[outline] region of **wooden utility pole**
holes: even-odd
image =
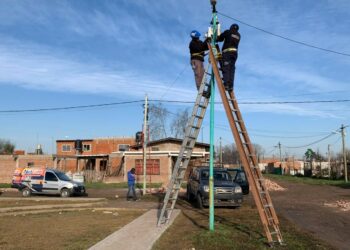
[[[281,143],[279,142],[278,144],[280,160],[280,164],[281,170],[280,168],[281,172],[281,176],[283,173],[282,166],[282,162],[281,147]]]
[[[143,195],[147,194],[146,193],[146,167],[147,161],[146,157],[147,145],[148,136],[147,138],[147,131],[148,113],[148,98],[146,94],[145,98],[144,111],[144,115],[143,134]]]
[[[339,129],[341,129],[342,141],[343,158],[344,166],[345,183],[346,182],[348,182],[347,169],[347,161],[346,157],[345,142],[345,129],[346,127],[342,124],[341,128]]]
[[[220,144],[219,148],[220,156],[220,166],[223,167],[222,154],[222,139],[220,136]]]
[[[331,179],[331,161],[330,150],[330,146],[332,145],[328,144],[328,162],[329,166],[328,167],[328,171],[329,179]]]

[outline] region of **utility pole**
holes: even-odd
[[[146,193],[146,167],[147,161],[146,156],[148,135],[147,132],[148,114],[148,97],[146,94],[145,98],[144,111],[144,115],[143,134],[143,195],[147,194]]]
[[[347,161],[346,157],[345,142],[345,129],[346,127],[342,124],[341,128],[339,129],[341,129],[342,141],[343,158],[344,166],[345,183],[346,182],[348,182],[347,169]]]
[[[281,172],[281,176],[283,174],[282,165],[282,159],[281,148],[281,144],[279,141],[278,146],[279,150],[280,162],[281,170],[280,168]]]
[[[330,149],[331,145],[329,143],[328,145],[328,165],[329,163],[328,171],[329,179],[331,179],[331,160]]]
[[[220,136],[220,145],[219,149],[220,155],[220,166],[223,167],[222,156],[222,139]]]
[[[209,230],[214,232],[214,177],[213,179],[214,171],[214,118],[215,110],[214,112],[215,104],[215,79],[213,69],[211,73],[210,88],[211,93],[210,102],[210,157],[209,180]],[[210,4],[212,5],[212,16],[211,27],[209,28],[212,32],[211,43],[212,47],[215,48],[218,28],[217,25],[218,21],[216,7],[216,0],[210,0]],[[209,31],[208,34],[209,37]],[[211,62],[214,63],[216,62]]]

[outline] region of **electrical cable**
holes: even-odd
[[[0,110],[0,113],[17,113],[34,112],[51,111],[68,110],[86,108],[92,108],[109,106],[113,106],[126,104],[137,103],[142,103],[145,101],[143,100],[136,100],[132,101],[118,102],[99,104],[84,105],[76,106],[61,107],[47,108],[29,109],[15,110]],[[286,101],[264,102],[242,102],[239,104],[252,105],[256,105],[279,104],[303,104],[326,103],[335,103],[350,102],[350,99],[344,99],[342,100],[330,100],[308,101]],[[149,102],[173,103],[193,104],[195,102],[191,101],[184,101],[170,100],[150,99]],[[221,104],[221,102],[214,102],[217,104]]]
[[[161,97],[160,96],[161,100],[167,92],[172,88],[175,83],[182,75],[188,67],[188,65],[186,65],[183,69],[177,76],[167,89],[165,91]]]
[[[264,101],[248,102],[240,102],[240,104],[250,105],[255,104],[259,105],[274,104],[303,104],[322,103],[335,103],[350,102],[350,99],[341,99],[337,100],[327,100],[307,101],[270,101],[262,102]],[[152,100],[148,100],[151,102],[156,102],[175,103],[185,103],[192,104],[195,102],[191,101],[187,101],[169,100],[165,100],[156,99]],[[223,102],[215,102],[215,104],[220,104]]]
[[[282,145],[286,148],[294,149],[297,148],[302,148],[310,146],[318,143],[327,139],[335,134],[336,133],[332,133],[328,135],[327,136],[322,138],[318,140],[313,142],[306,145],[298,146],[288,146]]]
[[[342,52],[332,50],[309,44],[304,42],[298,41],[285,36],[279,35],[266,30],[247,23],[236,18],[231,17],[223,13],[220,12],[216,12],[219,14],[229,19],[231,19],[245,25],[260,31],[273,36],[301,45],[315,49],[317,49],[323,51],[340,55],[350,57],[350,54]]]
[[[73,106],[64,107],[46,108],[33,109],[19,110],[0,110],[0,113],[15,113],[34,112],[52,111],[67,110],[77,109],[84,108],[91,108],[100,107],[111,106],[128,104],[135,103],[140,103],[145,101],[143,100],[137,100],[133,101],[117,102],[112,103],[98,104],[87,105]]]

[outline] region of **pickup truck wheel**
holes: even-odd
[[[64,197],[65,198],[70,196],[70,193],[68,189],[65,188],[61,190],[61,197]]]
[[[31,195],[31,190],[28,188],[24,188],[22,191],[22,196],[25,197],[30,197]]]
[[[199,209],[203,209],[203,203],[202,198],[200,194],[197,194],[196,198],[197,208]]]

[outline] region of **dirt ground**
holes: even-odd
[[[321,239],[337,249],[349,249],[350,241],[349,237],[350,233],[350,211],[345,212],[335,207],[331,207],[324,205],[327,203],[332,203],[338,200],[350,200],[350,189],[343,189],[338,187],[301,184],[284,181],[278,181],[276,182],[286,189],[285,191],[270,192],[277,212],[282,218],[281,228],[283,232],[283,222],[287,220],[295,224],[296,227],[305,232],[305,237],[309,233],[315,237]],[[89,189],[88,192],[90,198],[107,198],[109,203],[105,206],[124,208],[127,210],[133,208],[142,208],[146,209],[157,208],[162,200],[162,195],[152,195],[142,196],[140,201],[126,201],[125,197],[127,189]],[[8,192],[0,196],[0,197],[21,197],[20,193],[14,192]],[[251,195],[245,197],[246,204],[253,204]]]
[[[332,203],[338,200],[350,200],[350,189],[344,189],[337,187],[322,185],[311,185],[281,181],[275,181],[279,184],[288,189],[281,192],[270,192],[276,211],[295,224],[296,226],[309,232],[316,237],[322,239],[338,249],[350,249],[350,211],[342,211],[338,208],[325,206],[325,203]],[[282,224],[280,228],[284,228]]]

